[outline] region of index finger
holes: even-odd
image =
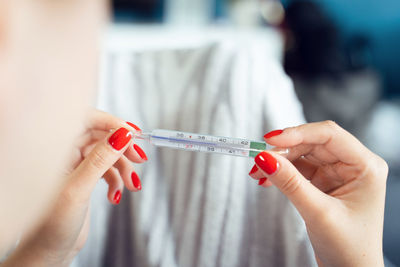
[[[339,160],[347,164],[352,164],[350,165],[358,164],[364,160],[365,156],[369,151],[358,139],[332,121],[326,121],[320,122],[306,124],[295,127],[284,129],[281,134],[270,138],[266,138],[266,142],[274,146],[290,148],[302,145],[318,145],[322,146]]]
[[[101,110],[94,109],[89,112],[86,122],[86,127],[90,129],[109,131],[112,129],[117,129],[121,127],[125,127],[126,128],[132,132],[136,132],[141,130],[138,127],[119,118]]]

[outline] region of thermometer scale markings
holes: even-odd
[[[209,152],[227,152],[230,154],[240,154],[243,156],[247,156],[253,153],[252,149],[265,149],[266,145],[260,142],[253,142],[246,140],[235,138],[218,137],[203,135],[197,135],[197,140],[193,138],[196,135],[189,135],[186,138],[184,133],[178,132],[175,137],[170,136],[168,137],[162,136],[152,135],[152,139],[153,138],[164,140],[173,143],[177,143],[179,148],[186,149]]]
[[[156,129],[149,132],[141,132],[136,135],[137,138],[147,140],[152,144],[157,146],[194,151],[216,153],[247,157],[254,157],[262,151],[266,150],[267,146],[266,142],[254,141],[245,139],[216,136],[181,132],[174,131],[170,130]],[[287,153],[286,149],[283,153]]]

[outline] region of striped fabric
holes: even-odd
[[[106,186],[101,184],[94,195],[92,210],[92,228],[87,245],[72,266],[189,266],[193,267],[232,266],[316,266],[303,221],[287,199],[274,188],[267,189],[260,187],[247,175],[254,162],[250,159],[156,148],[140,142],[150,160],[142,166],[137,166],[137,171],[142,180],[143,190],[138,193],[124,192],[121,203],[118,207],[110,207],[106,202]],[[138,124],[145,130],[160,128],[261,140],[264,133],[270,130],[303,123],[302,109],[294,93],[291,82],[285,75],[276,57],[272,57],[269,40],[263,37],[245,38],[238,36],[222,41],[209,42],[195,48],[111,51],[107,54],[104,80],[99,96],[99,108]]]

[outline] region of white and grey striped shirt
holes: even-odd
[[[157,148],[141,143],[149,158],[148,162],[137,168],[144,189],[138,193],[124,192],[120,206],[111,208],[107,203],[105,185],[100,185],[93,197],[92,216],[92,228],[87,245],[74,262],[74,266],[186,266],[200,267],[225,266],[316,266],[303,221],[288,200],[275,188],[267,189],[257,186],[257,182],[247,176],[254,160],[249,159]],[[99,100],[100,108],[135,123],[148,130],[159,128],[260,140],[266,131],[304,123],[302,109],[296,97],[291,83],[284,73],[272,45],[278,35],[267,30],[253,33],[216,34],[207,41],[188,47],[108,50]],[[156,37],[169,43],[172,34]]]

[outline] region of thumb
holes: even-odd
[[[325,209],[329,198],[321,191],[309,182],[297,169],[289,160],[276,153],[263,151],[255,157],[255,163],[263,174],[267,178],[284,194],[285,194],[294,205],[306,222],[308,218],[311,218],[319,214],[321,210]]]
[[[111,168],[129,146],[132,139],[132,133],[128,130],[124,128],[119,128],[114,132],[107,136],[107,138],[99,142],[74,171],[71,178],[70,182],[75,194],[78,194],[83,197],[90,197],[87,192],[91,192],[99,180],[109,168]]]

